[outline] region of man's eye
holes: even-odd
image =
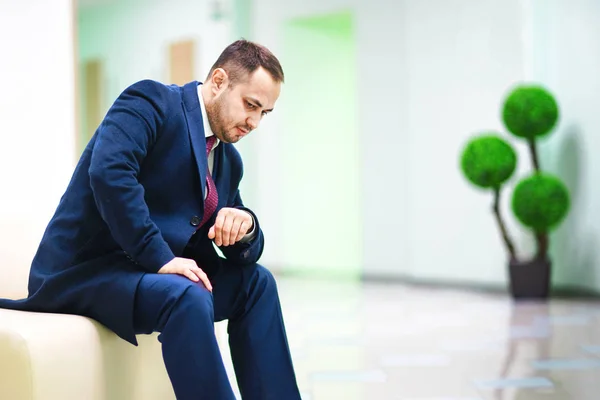
[[[253,104],[249,102],[246,102],[246,103],[248,107],[248,108],[253,109],[257,107]]]

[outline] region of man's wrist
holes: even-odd
[[[256,224],[254,218],[254,217],[251,213],[244,210],[241,210],[246,213],[250,216],[252,223],[251,227],[249,230],[240,241],[242,242],[246,242],[250,241],[255,238],[256,232]]]

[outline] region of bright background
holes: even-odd
[[[490,211],[491,195],[468,186],[458,167],[459,153],[469,137],[483,130],[503,130],[500,118],[501,102],[510,88],[521,82],[541,83],[554,93],[561,108],[561,119],[555,132],[541,144],[542,168],[562,176],[572,193],[572,212],[552,237],[553,287],[600,292],[600,185],[600,134],[600,77],[600,2],[592,0],[369,0],[312,0],[294,1],[262,0],[83,0],[75,2],[68,0],[0,0],[0,79],[0,183],[0,257],[10,278],[26,282],[29,262],[70,177],[78,155],[95,128],[87,112],[84,64],[96,60],[101,69],[98,112],[103,115],[121,90],[133,82],[148,78],[168,82],[167,52],[171,42],[194,40],[194,73],[201,81],[224,46],[241,36],[267,45],[281,59],[287,78],[275,112],[265,119],[260,128],[237,146],[245,159],[244,200],[259,215],[267,239],[262,263],[278,274],[301,274],[329,279],[367,279],[409,281],[497,288],[507,287],[506,256]],[[516,223],[507,205],[512,186],[504,193],[504,211],[521,254],[531,254],[533,238]],[[519,167],[513,181],[529,172],[530,164],[524,143],[513,142],[519,150]],[[0,281],[0,294],[15,294]]]

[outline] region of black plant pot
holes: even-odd
[[[525,261],[511,261],[509,264],[510,292],[513,298],[517,300],[544,300],[548,298],[550,290],[551,262],[549,259],[535,259]]]

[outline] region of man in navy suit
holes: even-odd
[[[243,172],[241,157],[232,144],[256,129],[263,116],[272,112],[285,76],[277,58],[263,46],[240,39],[228,46],[216,61],[204,83],[192,82],[181,87],[148,80],[138,82],[125,89],[115,101],[84,151],[57,209],[45,232],[31,266],[28,298],[19,300],[0,300],[0,307],[47,312],[78,314],[96,319],[125,340],[137,346],[136,335],[160,331],[164,362],[178,399],[234,399],[214,333],[214,322],[227,319],[230,349],[239,387],[244,399],[296,400],[300,398],[289,349],[275,280],[269,271],[257,263],[265,244],[257,216],[243,205],[239,190]],[[225,258],[218,256],[214,244],[220,248]]]

